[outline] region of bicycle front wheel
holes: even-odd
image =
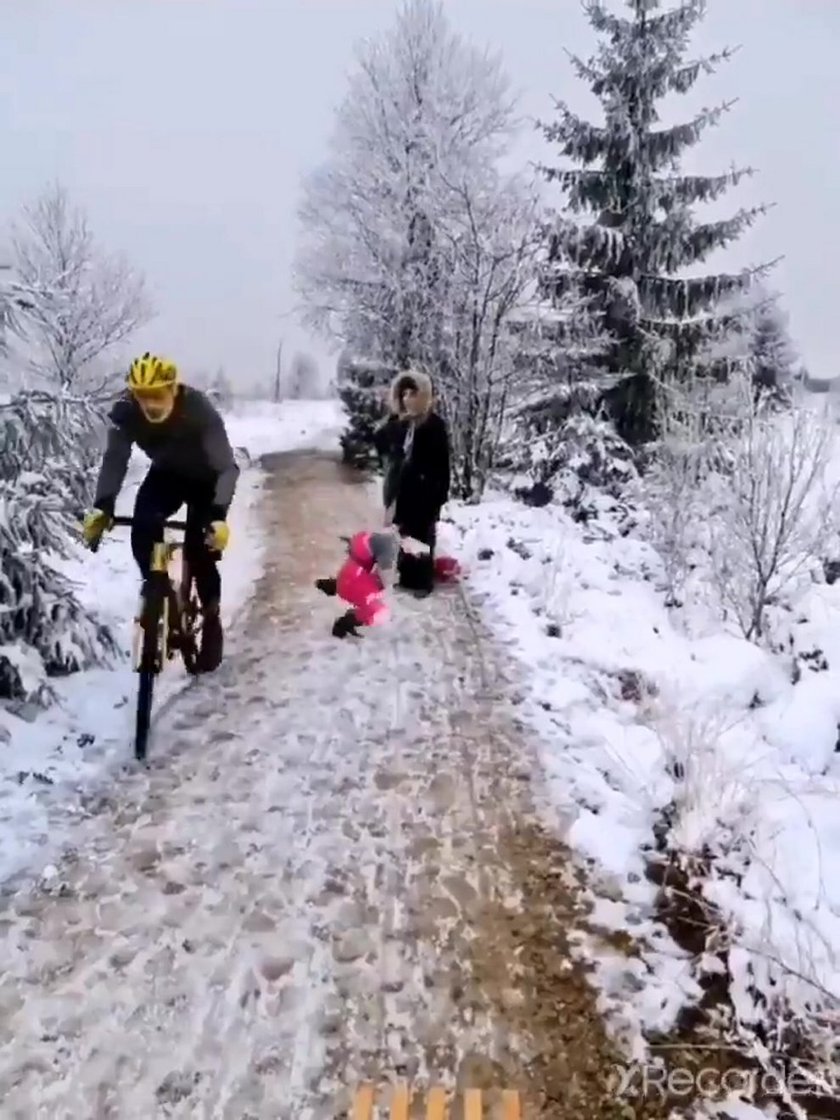
[[[166,643],[167,616],[167,598],[165,589],[153,573],[146,586],[140,616],[141,636],[140,653],[138,669],[139,675],[135,732],[135,756],[139,761],[146,758],[151,719],[155,678],[163,666]]]
[[[137,699],[135,735],[135,758],[140,761],[146,758],[153,700],[155,673],[141,669],[139,676],[139,683]]]

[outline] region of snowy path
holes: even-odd
[[[0,899],[0,1097],[3,1120],[144,1120],[165,1116],[229,1120],[336,1120],[358,1081],[409,1078],[422,1090],[430,1084],[524,1089],[525,1117],[614,1116],[608,1048],[585,981],[569,961],[564,931],[577,906],[562,847],[538,827],[528,797],[534,757],[505,704],[506,674],[457,590],[448,590],[423,603],[400,599],[394,626],[352,644],[328,637],[336,605],[310,589],[313,577],[332,573],[342,550],[337,536],[371,522],[368,492],[322,455],[275,456],[264,502],[271,533],[267,568],[243,631],[232,638],[224,669],[186,692],[161,718],[148,772],[128,775],[78,834],[75,851],[61,868],[61,888]]]

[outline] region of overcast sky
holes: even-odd
[[[393,0],[0,0],[0,219],[10,215],[49,181],[59,178],[86,209],[98,237],[143,268],[160,313],[135,342],[170,354],[187,369],[224,365],[229,374],[250,381],[270,375],[281,334],[288,352],[313,345],[295,324],[290,277],[301,175],[324,157],[334,109],[342,96],[354,41],[388,26],[394,12]],[[727,207],[763,200],[777,205],[729,255],[726,265],[740,266],[784,255],[773,282],[783,291],[795,338],[814,375],[835,375],[840,225],[837,215],[840,174],[840,0],[710,0],[708,16],[695,39],[699,51],[740,43],[743,49],[714,79],[702,81],[683,113],[724,98],[740,98],[729,117],[690,156],[690,170],[716,172],[734,163],[753,165],[761,174],[727,198]],[[576,0],[444,0],[454,27],[478,44],[501,50],[525,114],[550,115],[552,95],[564,98],[576,109],[589,109],[589,95],[571,73],[564,49],[588,55],[595,41]],[[519,144],[524,159],[550,160],[551,153],[531,129]]]

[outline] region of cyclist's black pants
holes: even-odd
[[[221,582],[217,562],[220,554],[209,551],[204,542],[207,528],[211,519],[211,506],[215,488],[215,479],[197,482],[160,469],[152,468],[140,486],[135,501],[131,542],[132,552],[144,579],[148,575],[153,545],[161,536],[163,522],[174,517],[183,504],[187,506],[185,545],[186,558],[194,579],[198,598],[203,606],[220,602]]]

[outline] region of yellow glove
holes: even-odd
[[[85,514],[82,525],[82,538],[86,547],[93,548],[98,544],[102,536],[112,526],[112,516],[98,509],[92,509]]]
[[[230,534],[229,527],[225,521],[211,521],[206,538],[207,547],[212,551],[221,552],[226,548],[229,542]]]

